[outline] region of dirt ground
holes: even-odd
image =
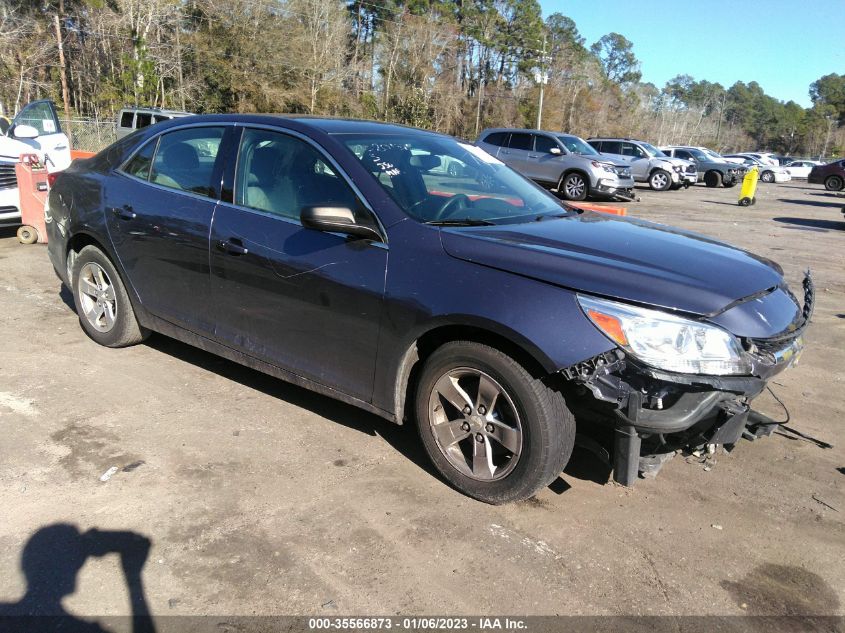
[[[71,541],[87,529],[129,531],[152,542],[142,573],[145,599],[152,614],[626,614],[631,615],[844,614],[845,608],[845,222],[839,210],[844,202],[814,185],[761,185],[755,208],[736,206],[737,189],[707,189],[660,193],[641,189],[642,202],[627,204],[630,215],[686,228],[734,243],[780,262],[796,289],[806,268],[812,268],[819,296],[801,365],[777,377],[771,386],[789,409],[792,427],[834,445],[829,449],[779,435],[740,444],[732,454],[719,454],[710,466],[676,456],[654,480],[640,480],[633,490],[601,482],[606,474],[589,453],[579,452],[559,481],[527,502],[494,508],[463,497],[444,484],[430,468],[413,431],[157,335],[135,348],[113,350],[99,347],[82,334],[70,298],[53,273],[44,245],[19,246],[12,230],[0,231],[0,603],[16,603],[27,591],[79,615],[128,614],[130,595],[117,553],[128,547],[118,534],[105,547],[75,559],[51,535]],[[757,408],[781,420],[783,409],[767,394]],[[99,477],[114,465],[119,470],[105,483]]]

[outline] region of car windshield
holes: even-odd
[[[712,159],[719,160],[719,161],[723,159],[723,156],[713,150],[708,149],[704,148],[706,149],[701,150],[704,154],[708,156]]]
[[[555,197],[521,176],[480,148],[451,138],[410,132],[406,134],[343,134],[341,140],[346,146],[408,215],[419,221],[443,224],[494,224],[532,221],[539,218],[566,214],[573,211]]]
[[[668,157],[665,153],[650,144],[646,143],[641,143],[641,145],[645,150],[651,157]]]
[[[705,162],[713,160],[715,158],[700,150],[693,148],[689,148],[687,151],[696,158],[696,160]]]
[[[601,154],[598,151],[578,136],[562,135],[557,137],[571,153],[588,156],[597,156]]]

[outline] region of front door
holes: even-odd
[[[636,181],[643,182],[648,179],[650,162],[649,158],[640,147],[629,142],[622,142],[622,154],[621,159],[630,164],[632,175]]]
[[[31,147],[40,155],[44,157],[48,171],[53,172],[62,170],[68,167],[71,161],[70,154],[70,145],[67,137],[63,132],[53,103],[48,100],[41,100],[30,103],[23,108],[14,119],[10,133],[17,140]],[[38,136],[34,138],[20,138],[15,135],[14,130],[17,125],[28,125],[38,130]]]
[[[174,130],[154,138],[145,145],[121,168],[117,186],[106,190],[104,202],[108,231],[117,254],[144,306],[154,315],[201,334],[213,332],[213,316],[210,306],[208,239],[212,216],[218,199],[222,170],[220,147],[227,128],[223,126],[204,126]]]
[[[222,343],[298,375],[366,401],[371,401],[388,251],[383,243],[303,228],[298,217],[303,206],[343,206],[365,215],[354,191],[321,152],[303,138],[273,130],[244,128],[235,177],[233,203],[220,203],[214,215],[211,234],[211,284],[217,326],[215,337]]]

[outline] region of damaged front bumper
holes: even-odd
[[[732,446],[742,438],[753,439],[771,434],[779,424],[751,410],[751,401],[765,389],[769,379],[797,362],[804,347],[803,335],[812,315],[814,296],[812,280],[808,272],[804,280],[804,306],[799,322],[788,333],[765,339],[742,339],[743,345],[751,360],[752,370],[749,376],[713,376],[684,374],[664,371],[645,365],[618,348],[564,369],[560,373],[580,396],[573,399],[576,416],[594,419],[614,429],[614,479],[625,485],[632,485],[638,475],[663,463],[657,457],[682,449],[695,450],[710,445]]]

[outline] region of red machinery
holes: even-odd
[[[21,221],[22,225],[17,232],[17,237],[22,244],[32,244],[36,242],[47,243],[47,238],[44,211],[48,190],[48,175],[46,167],[36,154],[22,154],[15,168],[20,198]]]

